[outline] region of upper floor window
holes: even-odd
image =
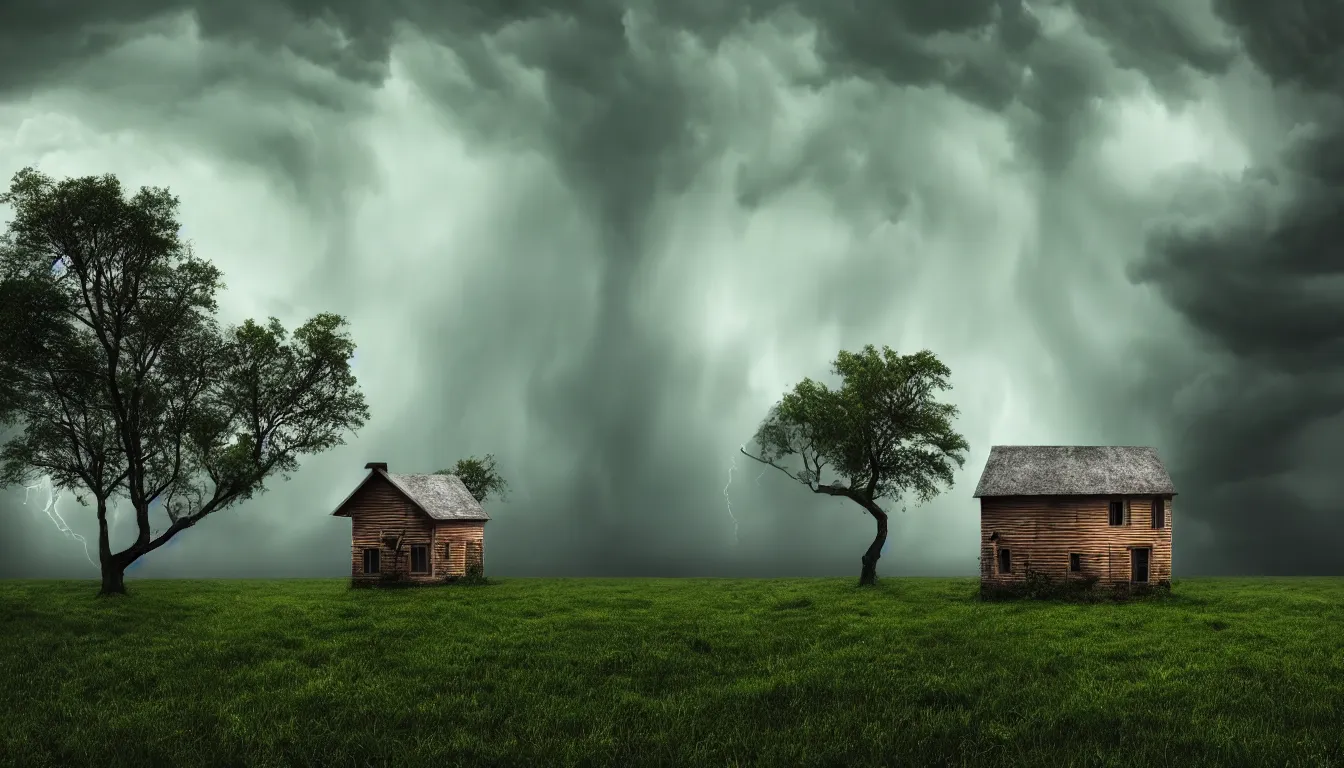
[[[1124,502],[1121,500],[1114,500],[1110,502],[1109,513],[1109,522],[1111,526],[1120,526],[1125,524],[1125,515]]]
[[[1156,497],[1152,500],[1151,525],[1153,529],[1160,529],[1165,527],[1165,516],[1164,499],[1161,497]]]

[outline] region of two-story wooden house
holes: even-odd
[[[331,514],[352,519],[351,550],[351,574],[353,583],[376,582],[387,579],[416,583],[430,583],[464,575],[469,563],[483,564],[484,525],[490,518],[457,476],[436,474],[390,474],[386,463],[366,464],[371,473]]]
[[[1172,503],[1175,492],[1171,478],[1153,447],[1112,446],[993,446],[974,495],[981,502],[981,586],[1007,586],[1024,579],[1028,569],[1062,579],[1096,576],[1100,584],[1112,586],[1131,584],[1170,585],[1172,563]]]

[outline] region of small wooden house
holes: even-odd
[[[1172,522],[1174,485],[1155,449],[1148,447],[1104,446],[993,446],[974,495],[981,502],[981,584],[985,586],[1009,586],[1024,579],[1028,570],[1045,573],[1057,580],[1096,576],[1100,585],[1117,586],[1135,584],[1170,585],[1172,563]]]
[[[390,474],[385,463],[368,463],[369,475],[331,514],[351,518],[351,577],[356,584],[391,580],[414,583],[434,583],[465,575],[469,563],[478,563],[483,567],[484,526],[489,517],[457,476],[425,474]]]

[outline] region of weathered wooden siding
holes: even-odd
[[[484,529],[485,521],[453,521],[437,523],[434,552],[436,573],[445,576],[460,576],[465,574],[467,545],[474,542],[483,548]],[[445,559],[445,549],[448,545],[448,559]]]
[[[433,521],[413,507],[409,501],[388,482],[381,478],[375,478],[352,498],[347,508],[352,520],[351,571],[352,579],[377,581],[384,575],[396,570],[403,573],[406,579],[415,582],[434,580],[434,551],[433,540],[435,528]],[[429,575],[410,576],[410,545],[414,543],[430,544],[431,570]],[[380,549],[381,574],[363,574],[363,549],[375,547]],[[396,555],[381,542],[381,535],[403,533],[405,543],[400,554]]]
[[[1130,548],[1151,547],[1149,583],[1169,582],[1171,575],[1172,498],[1164,497],[1165,526],[1157,530],[1151,527],[1151,496],[1124,497],[1127,518],[1123,526],[1110,526],[1109,521],[1109,501],[1120,497],[994,497],[981,499],[981,579],[986,583],[1007,584],[1024,579],[1027,568],[1061,578],[1096,576],[1105,584],[1129,583],[1130,577]],[[1001,548],[1010,549],[1011,573],[1001,575],[998,568],[998,553]],[[1081,573],[1069,572],[1069,553],[1081,553]],[[996,531],[999,537],[996,542],[989,539]]]

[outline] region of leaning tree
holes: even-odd
[[[928,350],[902,356],[884,346],[881,353],[870,344],[857,354],[841,350],[833,364],[833,372],[842,379],[838,390],[806,378],[773,407],[753,438],[759,453],[741,452],[750,458],[783,471],[814,493],[851,499],[876,519],[877,534],[861,559],[860,585],[876,584],[876,566],[888,534],[888,514],[878,502],[882,499],[899,500],[910,494],[925,502],[953,483],[953,465],[964,466],[967,441],[951,427],[957,407],[936,401],[937,392],[949,389],[950,370]],[[836,479],[824,484],[827,472]]]
[[[178,235],[177,200],[165,189],[145,188],[128,197],[114,175],[55,180],[30,168],[15,174],[10,189],[0,197],[15,213],[0,243],[0,421],[22,428],[0,451],[0,483],[11,484],[46,475],[57,489],[73,491],[82,504],[92,500],[97,514],[102,593],[123,593],[126,567],[208,516],[262,492],[267,478],[296,470],[299,457],[334,447],[366,421],[369,413],[348,363],[355,348],[339,315],[318,314],[289,334],[276,318],[220,329],[215,319],[217,291],[223,287],[218,268],[195,256]],[[114,499],[124,499],[135,509],[136,539],[120,552],[111,552],[107,511]],[[158,500],[170,522],[162,532],[151,533],[149,505]]]

